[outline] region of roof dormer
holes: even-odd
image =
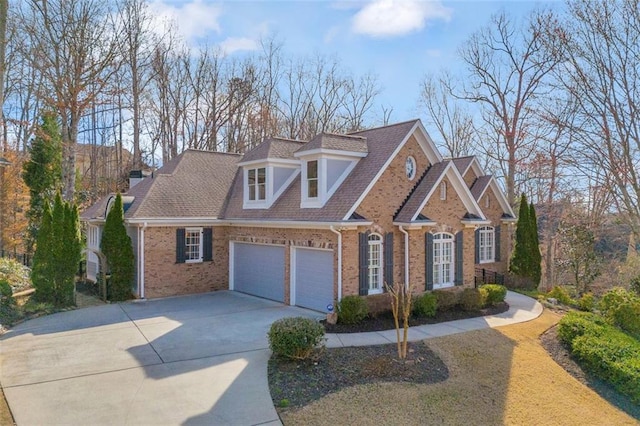
[[[300,172],[300,161],[294,158],[293,153],[304,143],[297,141],[276,138],[265,141],[244,155],[242,160],[238,165],[242,167],[243,179],[243,209],[268,209],[286,189]]]
[[[360,159],[367,156],[368,152],[366,138],[358,136],[335,135],[323,133],[318,135],[294,153],[294,157],[299,158],[301,166],[301,208],[319,208],[323,207],[357,164]]]

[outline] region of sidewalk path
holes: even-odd
[[[509,305],[509,310],[501,314],[453,321],[434,324],[428,324],[409,328],[408,341],[416,341],[475,330],[496,327],[530,321],[540,316],[543,311],[542,305],[532,298],[509,290],[505,300]],[[396,343],[396,329],[383,331],[358,333],[327,334],[326,347],[331,348],[353,346],[364,346]]]

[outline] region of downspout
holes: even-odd
[[[147,226],[147,222],[144,222],[140,232],[140,236],[139,249],[140,253],[139,258],[139,280],[140,298],[143,299],[145,298],[144,274],[145,272],[144,267],[145,263],[145,259],[144,255],[145,251],[144,243],[145,239],[144,237],[145,233],[145,230]]]
[[[342,297],[342,236],[341,232],[335,229],[334,226],[330,226],[330,230],[334,233],[338,235],[338,296],[337,300],[340,301]]]
[[[408,232],[404,229],[402,225],[401,226],[400,224],[399,229],[404,235],[405,251],[404,249],[405,255],[405,284],[406,288],[409,288],[410,284],[409,273],[409,236]]]

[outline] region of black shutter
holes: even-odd
[[[494,259],[498,263],[501,259],[501,253],[500,248],[501,250],[500,238],[501,230],[500,226],[496,226],[494,229],[494,246],[495,250]]]
[[[369,232],[359,233],[359,295],[363,296],[368,294],[368,269],[369,263],[368,254],[369,256],[368,240]]]
[[[464,252],[463,245],[463,231],[459,231],[455,236],[455,285],[458,286],[463,285],[464,279],[463,272],[464,274],[463,265],[463,256]]]
[[[475,236],[475,264],[479,264],[480,262],[480,229],[478,229],[474,232]]]
[[[394,236],[393,232],[385,234],[384,247],[384,279],[386,284],[392,287],[394,283],[394,275],[393,271],[394,261]]]
[[[186,258],[185,247],[186,242],[185,239],[185,228],[176,228],[176,263],[184,263]]]
[[[433,234],[427,232],[425,235],[425,290],[429,291],[433,290]]]
[[[203,261],[213,261],[213,249],[212,245],[213,239],[213,228],[203,228]]]

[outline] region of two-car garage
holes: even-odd
[[[259,244],[239,242],[231,242],[230,252],[231,256],[230,269],[230,289],[281,302],[285,301],[286,266],[287,258],[286,253],[287,247],[280,245]],[[289,259],[291,265],[289,278],[291,283],[290,300],[291,304],[319,311],[326,312],[328,305],[334,304],[334,261],[332,250],[301,247],[291,247]]]

